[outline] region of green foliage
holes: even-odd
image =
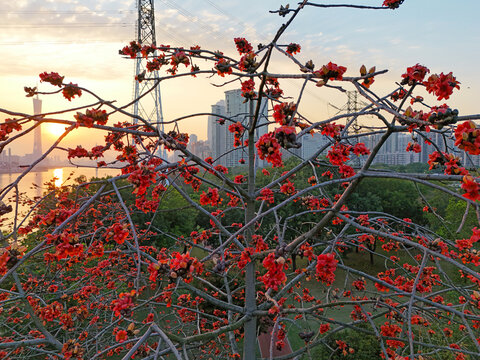
[[[346,329],[329,336],[327,335],[326,344],[323,344],[315,348],[312,352],[312,359],[346,360],[371,360],[380,358],[381,350],[379,342],[376,336],[368,333],[361,333],[350,329]],[[345,356],[339,348],[335,340],[341,340],[347,344],[347,353]],[[353,349],[354,353],[349,353],[349,348]],[[356,326],[361,328],[368,329],[366,326]],[[309,358],[304,356],[305,360]]]
[[[348,203],[350,210],[363,211],[379,211],[387,213],[397,217],[401,219],[405,218],[409,218],[418,223],[424,223],[421,202],[420,204],[419,195],[414,185],[410,182],[397,179],[378,179],[366,179],[361,182],[356,191],[351,197]]]

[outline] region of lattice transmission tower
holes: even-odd
[[[155,124],[159,132],[164,133],[162,104],[161,100],[160,85],[158,85],[150,93],[134,103],[133,108],[133,112],[135,116],[139,116]],[[137,40],[141,45],[156,45],[154,6],[154,0],[137,0],[138,17],[136,27],[136,34]],[[152,81],[145,80],[141,82],[134,80],[134,98],[137,99],[144,94],[151,90],[154,85]],[[140,75],[146,71],[146,60],[138,53],[135,62],[135,76]],[[158,153],[162,158],[166,159],[166,151],[163,147],[158,149]],[[158,71],[156,70],[151,73],[152,78],[159,78]],[[156,51],[153,56],[157,55]]]
[[[339,110],[336,115],[339,114],[350,114],[355,113],[359,111],[365,107],[369,105],[359,99],[359,93],[356,91],[346,91],[347,99],[347,103],[340,109],[336,108]],[[352,117],[347,119],[347,123],[353,120],[353,122],[350,126],[349,134],[359,135],[360,131],[360,127],[358,124],[358,117]],[[359,167],[360,165],[360,159],[356,156],[353,161],[352,160],[353,165]],[[352,142],[356,144],[359,140],[358,141],[358,136],[354,137]]]

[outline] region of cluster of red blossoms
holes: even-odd
[[[425,83],[426,88],[429,93],[433,93],[439,101],[443,99],[449,99],[449,97],[453,92],[453,88],[460,89],[459,84],[460,84],[452,74],[451,72],[446,75],[442,73],[438,75],[436,74],[431,75]]]
[[[317,259],[316,270],[316,274],[317,278],[326,284],[330,285],[334,282],[335,278],[335,269],[336,271],[338,261],[335,258],[335,254],[331,253],[326,253],[318,256]]]
[[[170,261],[170,272],[168,275],[171,280],[174,281],[179,277],[182,277],[186,283],[193,281],[192,280],[193,273],[200,274],[203,272],[203,265],[197,258],[191,257],[189,253],[172,252],[172,258]]]
[[[53,85],[61,87],[63,83],[64,77],[55,72],[48,73],[44,72],[39,75],[41,82],[48,82]],[[70,101],[76,96],[81,96],[82,92],[78,85],[71,83],[65,85],[62,91],[63,96]]]
[[[383,6],[391,9],[395,9],[399,7],[403,2],[405,0],[386,0],[383,2]]]
[[[4,141],[4,140],[8,139],[8,134],[9,134],[15,130],[16,131],[20,131],[22,128],[21,124],[13,119],[6,119],[4,123],[0,124],[0,141]]]
[[[248,101],[249,99],[253,99],[257,98],[257,95],[255,91],[255,83],[253,79],[249,79],[241,83],[241,96],[245,98],[244,102]]]
[[[293,55],[300,52],[301,48],[302,47],[298,44],[294,43],[290,43],[287,47],[286,52],[291,55]]]
[[[265,160],[272,164],[273,167],[282,167],[283,165],[282,159],[282,155],[280,151],[280,145],[278,141],[272,132],[262,135],[256,144],[258,154],[260,159]]]
[[[50,73],[44,72],[40,74],[39,73],[40,81],[43,82],[48,82],[53,85],[56,86],[61,87],[64,79],[64,76],[60,76],[57,72],[52,72]]]
[[[223,77],[232,73],[232,66],[230,65],[230,61],[225,59],[226,58],[220,58],[215,64],[215,69],[217,70],[217,74],[222,77]]]
[[[241,138],[245,130],[245,129],[241,123],[237,121],[236,123],[229,125],[228,130],[232,133],[234,134],[234,147],[237,147],[242,145],[242,143]]]
[[[249,53],[249,52],[253,51],[253,48],[251,44],[244,38],[234,38],[234,40],[237,50],[238,51],[240,55]]]
[[[221,199],[217,188],[209,188],[207,193],[203,192],[202,193],[200,197],[200,204],[202,205],[206,205],[210,204],[210,205],[215,207],[219,205],[222,201],[222,197]]]
[[[131,312],[131,308],[135,306],[133,300],[136,296],[136,292],[137,291],[133,290],[131,292],[127,293],[120,293],[118,299],[113,300],[111,304],[112,309],[114,312],[115,316],[130,316]]]
[[[267,271],[264,275],[257,278],[262,281],[267,289],[272,289],[277,292],[279,286],[285,283],[287,278],[284,269],[288,269],[288,266],[285,262],[285,258],[281,257],[276,258],[274,253],[271,253],[263,260],[262,265]]]
[[[401,76],[403,79],[401,83],[403,85],[407,85],[407,84],[411,86],[415,83],[418,82],[423,82],[424,78],[425,78],[426,74],[430,72],[430,70],[426,67],[422,65],[418,64],[415,65],[407,68],[407,72]]]
[[[401,83],[403,85],[413,85],[416,83],[423,83],[429,93],[433,93],[437,98],[437,100],[448,99],[453,92],[453,88],[459,89],[459,83],[451,72],[445,75],[444,73],[438,74],[433,74],[425,81],[424,81],[426,74],[430,72],[430,70],[424,66],[419,64],[407,68],[407,72],[402,75],[403,79]]]
[[[467,121],[457,126],[455,130],[455,139],[456,137],[455,146],[456,146],[472,155],[480,155],[480,130],[473,121]]]
[[[296,104],[292,102],[288,103],[284,102],[285,103],[278,104],[274,106],[273,111],[273,117],[276,123],[280,125],[291,125],[291,123],[293,119],[292,118],[296,111]]]
[[[80,97],[82,94],[82,92],[80,88],[79,88],[77,84],[70,83],[66,85],[62,91],[63,96],[68,100],[70,101],[76,96]]]
[[[89,128],[93,127],[95,123],[99,125],[105,125],[108,120],[108,116],[105,110],[93,109],[87,109],[85,114],[78,112],[74,117],[77,121],[77,127],[80,125],[84,125]]]
[[[315,77],[320,78],[316,85],[321,86],[325,85],[329,80],[343,80],[343,74],[346,72],[347,68],[342,66],[338,66],[337,64],[330,62],[326,65],[323,65],[320,69],[314,72]]]

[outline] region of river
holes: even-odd
[[[47,170],[49,171],[34,171],[27,174],[23,177],[19,183],[19,192],[29,199],[42,196],[46,190],[45,183],[51,181],[55,176],[55,185],[59,186],[63,184],[67,185],[74,183],[74,179],[82,175],[86,176],[87,179],[94,177],[114,176],[120,174],[120,169],[113,169],[99,168],[101,169],[89,168],[64,167]],[[0,189],[3,189],[16,180],[22,173],[2,173],[0,176]],[[0,219],[0,229],[7,232],[13,218],[13,211]],[[15,210],[15,199],[14,201],[15,190],[11,190],[8,195],[4,197],[3,201],[6,206],[11,205]],[[20,213],[25,213],[29,208],[25,204],[18,207]]]

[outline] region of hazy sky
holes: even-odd
[[[388,74],[371,87],[381,93],[390,90],[392,82],[399,80],[406,67],[420,62],[435,72],[452,72],[461,83],[461,91],[454,94],[448,102],[450,106],[459,108],[461,113],[479,113],[478,98],[480,94],[480,71],[477,66],[480,55],[480,30],[475,22],[480,11],[480,2],[476,0],[406,0],[398,10],[367,11],[363,10],[306,8],[282,39],[282,43],[298,42],[303,46],[299,58],[302,62],[312,59],[317,67],[331,61],[348,67],[347,75],[356,75],[362,64],[390,70]],[[3,51],[0,60],[0,107],[26,112],[32,112],[31,99],[24,97],[23,86],[37,86],[39,72],[56,71],[65,76],[65,80],[87,87],[108,100],[116,100],[119,105],[131,100],[133,91],[133,62],[118,55],[118,50],[135,37],[135,0],[2,0],[0,11],[0,46]],[[287,3],[273,0],[246,0],[240,1],[220,0],[155,0],[157,43],[189,47],[195,44],[235,56],[232,38],[242,36],[254,43],[267,42],[286,19],[267,12]],[[208,85],[215,80],[200,78],[167,83],[161,88],[165,118],[169,119],[192,112],[209,111],[211,105],[221,98],[224,90]],[[337,111],[327,103],[340,107],[347,101],[344,97],[329,93],[326,89],[312,87],[307,94],[303,113],[320,121]],[[57,95],[43,98],[44,111],[56,110],[88,101],[88,97],[71,103]],[[101,141],[91,130],[83,131],[66,143],[81,142],[87,147]],[[201,139],[206,137],[206,117],[184,125],[184,131],[195,131]],[[276,58],[276,70],[297,70],[288,66],[285,58]],[[285,86],[295,98],[299,87],[292,82],[284,82]],[[383,0],[360,0],[351,3],[380,6]],[[41,92],[53,89],[48,85],[40,84]],[[348,1],[334,1],[318,3],[343,3]],[[52,136],[45,135],[45,140],[51,140]]]

